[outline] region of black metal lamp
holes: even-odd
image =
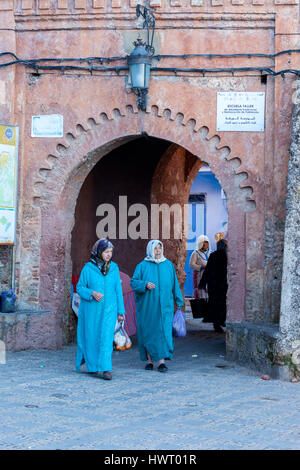
[[[132,53],[128,57],[128,63],[131,81],[131,87],[134,92],[137,96],[137,104],[138,108],[144,111],[146,110],[147,100],[147,94],[149,86],[150,72],[151,65],[152,61],[152,55],[148,51],[147,44],[139,38],[134,42],[135,48]]]
[[[155,19],[152,13],[152,9],[150,7],[150,2],[146,0],[146,8],[138,3],[136,10],[137,17],[142,16],[144,19],[143,29],[147,28],[147,43],[143,42],[141,38],[138,38],[134,43],[135,48],[127,59],[129,68],[131,83],[131,87],[133,91],[137,96],[137,105],[139,109],[146,111],[147,101],[147,96],[149,85],[150,73],[153,55],[155,51],[153,46],[153,42],[155,23]],[[150,29],[152,29],[152,36],[150,42]]]

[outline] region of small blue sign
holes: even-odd
[[[13,135],[13,132],[11,128],[7,128],[5,131],[5,135],[9,140],[12,139]]]

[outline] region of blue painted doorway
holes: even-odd
[[[188,231],[187,252],[187,256],[185,265],[186,279],[184,286],[184,292],[185,296],[189,297],[193,297],[193,270],[189,266],[189,261],[192,253],[195,249],[198,236],[206,233],[206,199],[205,194],[191,194],[189,198],[188,207]]]

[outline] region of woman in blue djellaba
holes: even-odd
[[[114,331],[117,318],[120,321],[124,319],[125,311],[119,269],[116,263],[111,260],[114,246],[108,239],[103,238],[97,241],[93,247],[90,260],[82,270],[76,289],[81,299],[78,315],[77,337],[76,370],[79,370],[81,365],[85,362],[89,373],[96,373],[103,372],[103,379],[108,380],[112,380],[112,358]]]
[[[172,359],[174,347],[172,335],[172,325],[174,313],[174,300],[178,307],[183,307],[183,299],[174,267],[172,263],[164,257],[163,250],[163,243],[159,240],[153,240],[148,243],[147,250],[147,256],[142,262],[137,265],[133,277],[131,281],[131,285],[135,293],[138,341],[141,360],[148,360],[145,370],[153,370],[153,366],[154,362],[158,362],[158,372],[166,372],[168,369],[165,364],[165,359]]]

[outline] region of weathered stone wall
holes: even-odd
[[[5,291],[11,289],[12,265],[12,247],[10,246],[0,246],[0,294]],[[1,312],[1,307],[0,310]]]
[[[293,116],[292,139],[290,150],[290,158],[288,176],[288,186],[286,220],[285,226],[284,253],[281,306],[280,315],[280,330],[281,334],[280,347],[280,351],[282,355],[298,350],[298,356],[300,356],[300,106],[299,102],[300,84],[298,79],[296,91],[294,98],[295,103]]]
[[[8,351],[19,351],[29,349],[57,349],[57,337],[53,333],[56,321],[55,316],[55,312],[43,311],[18,311],[18,313],[0,313],[0,339],[5,342],[7,352]]]

